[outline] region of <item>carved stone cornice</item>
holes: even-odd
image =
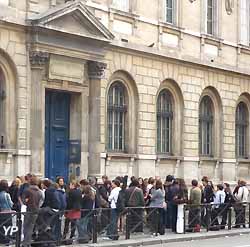
[[[101,62],[89,61],[88,64],[88,74],[90,79],[101,79],[104,75],[106,67],[107,69],[107,64]]]
[[[30,51],[29,55],[30,63],[32,67],[41,67],[45,65],[49,60],[49,54],[47,52],[37,51]]]

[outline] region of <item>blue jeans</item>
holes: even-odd
[[[91,214],[89,215],[87,215],[82,218],[78,220],[77,221],[77,226],[79,234],[79,239],[89,241],[91,238],[91,232],[89,226],[89,225],[91,218]]]
[[[117,228],[118,216],[119,216],[116,209],[111,209],[111,222],[109,226],[108,227],[107,232],[107,236],[110,238],[115,240],[118,239],[118,233]]]

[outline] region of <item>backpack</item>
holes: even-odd
[[[118,196],[118,198],[116,204],[116,209],[118,213],[122,213],[124,211],[125,207],[125,198],[124,191],[122,190],[120,190]]]

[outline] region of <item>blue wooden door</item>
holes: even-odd
[[[66,93],[54,91],[47,91],[46,95],[45,128],[45,176],[51,179],[55,180],[57,176],[63,176],[67,181],[68,175],[68,158],[69,150],[68,146],[69,140],[69,117],[70,99],[70,95]]]

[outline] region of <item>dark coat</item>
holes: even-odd
[[[58,209],[62,210],[65,210],[67,205],[66,199],[66,195],[65,191],[61,189],[57,189],[56,192],[58,195],[60,203],[60,208]]]
[[[48,188],[47,188],[45,192],[45,199],[42,207],[49,207],[53,209],[60,209],[60,202],[58,194],[56,191],[56,189],[52,186]]]
[[[78,189],[73,189],[69,191],[67,197],[67,210],[77,209],[81,209],[82,194],[80,190]]]
[[[127,189],[126,188],[125,195],[125,206],[128,207],[143,207],[145,203],[144,202],[144,198],[142,189],[138,188],[133,186]]]

